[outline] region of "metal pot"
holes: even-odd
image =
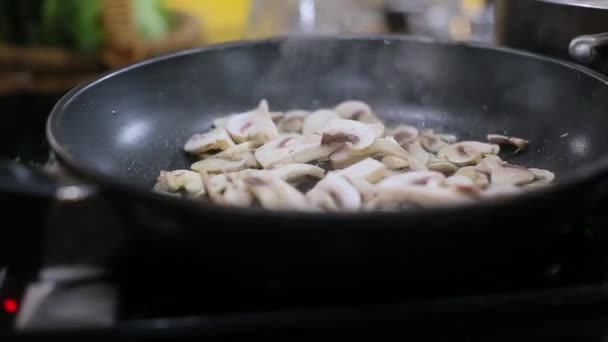
[[[496,40],[497,44],[570,60],[605,73],[608,72],[608,40],[608,0],[495,0]]]

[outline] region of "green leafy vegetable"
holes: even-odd
[[[140,35],[147,40],[152,40],[160,38],[168,34],[170,30],[170,21],[167,14],[163,9],[159,0],[134,0],[135,18]]]
[[[50,45],[68,47],[88,51],[92,51],[100,47],[103,42],[103,31],[100,20],[101,8],[101,0],[46,0],[43,9],[43,42]]]
[[[43,0],[42,13],[42,42],[49,45],[80,49],[86,51],[94,51],[102,46],[104,39],[104,34],[101,19],[101,0]],[[139,36],[144,40],[152,40],[160,38],[170,33],[173,19],[169,12],[163,9],[160,0],[132,0],[135,12],[134,17]]]

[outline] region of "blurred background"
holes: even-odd
[[[44,162],[48,156],[44,135],[44,122],[53,105],[64,94],[79,83],[95,78],[101,73],[157,55],[188,48],[231,41],[289,35],[355,33],[410,34],[430,37],[441,40],[480,41],[491,43],[493,39],[492,0],[211,0],[0,0],[0,123],[7,133],[0,136],[0,157],[31,163]]]

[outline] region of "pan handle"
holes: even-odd
[[[608,32],[597,34],[580,36],[573,39],[570,44],[569,49],[570,56],[575,61],[582,64],[589,65],[597,63],[598,59],[599,51],[601,48],[608,47]]]
[[[54,199],[59,186],[57,180],[50,175],[41,171],[34,170],[19,163],[11,161],[0,161],[0,193],[3,196],[8,196],[29,197],[33,199],[43,199],[50,200]]]
[[[96,190],[93,186],[80,184],[73,185],[67,184],[63,184],[58,178],[47,172],[34,169],[13,161],[0,161],[0,198],[5,197],[9,200],[12,198],[18,198],[49,201],[70,201],[81,200],[89,197],[95,194]]]

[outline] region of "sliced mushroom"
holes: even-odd
[[[259,145],[253,142],[247,142],[240,144],[227,149],[220,153],[209,157],[214,158],[229,160],[234,160],[242,158],[243,154],[254,151],[253,150]]]
[[[323,209],[333,211],[358,211],[362,204],[360,192],[348,181],[343,177],[333,172],[329,172],[312,190],[310,190],[306,195],[313,204]]]
[[[520,187],[510,184],[492,184],[489,186],[480,193],[481,197],[489,199],[496,198],[502,198],[522,194],[524,190]]]
[[[362,150],[372,145],[377,138],[384,132],[380,132],[377,127],[351,120],[339,119],[331,121],[323,131],[323,135],[321,143],[323,145],[329,145],[339,143],[345,144],[350,147],[356,150]]]
[[[308,164],[303,164],[295,163],[293,164],[277,165],[265,171],[268,172],[274,176],[288,182],[293,182],[304,177],[310,176],[308,177],[322,178],[325,174],[325,170],[317,166],[312,165]]]
[[[433,134],[441,140],[447,142],[445,143],[452,144],[457,142],[457,140],[458,140],[456,136],[451,134]]]
[[[331,110],[321,109],[323,110],[318,110],[309,115],[304,119],[302,129],[302,133],[305,135],[322,134],[323,130],[328,126],[330,122],[334,120],[339,118],[338,114]]]
[[[413,142],[401,146],[409,153],[410,157],[408,160],[410,170],[426,170],[430,159],[430,155],[426,152],[418,142]]]
[[[227,131],[236,143],[242,143],[248,141],[252,141],[258,143],[264,143],[278,137],[278,131],[270,115],[268,104],[264,99],[257,108],[248,112],[231,116],[227,124]]]
[[[285,135],[266,144],[260,148],[255,152],[255,156],[258,161],[265,169],[279,164],[298,163],[306,163],[326,158],[335,151],[340,148],[340,144],[330,145],[321,145],[322,136],[318,135],[304,136],[292,134],[294,135]]]
[[[470,178],[462,175],[454,175],[445,179],[444,183],[449,186],[457,186],[462,187],[471,186],[475,185],[474,181]]]
[[[486,136],[489,143],[500,145],[511,145],[517,148],[515,153],[519,153],[521,151],[528,149],[530,141],[515,137],[511,137],[503,135],[495,134],[491,134]]]
[[[531,190],[548,187],[555,179],[555,174],[549,171],[535,168],[530,168],[529,171],[533,173],[535,177],[534,181],[530,183],[523,186],[524,189]]]
[[[284,115],[284,113],[282,112],[269,112],[270,116],[273,122],[275,122],[275,124],[283,119]]]
[[[246,185],[242,177],[232,174],[227,177],[231,180],[227,184],[222,194],[222,198],[219,202],[225,205],[241,207],[250,207],[253,203],[253,194],[249,190]]]
[[[489,174],[484,171],[473,166],[468,167],[464,167],[458,170],[455,174],[455,176],[463,176],[468,178],[472,180],[475,185],[480,186],[487,186],[490,182],[488,175]]]
[[[448,145],[456,142],[457,140],[456,136],[452,135],[442,134],[437,134],[434,130],[426,129],[428,130],[423,130],[418,138],[418,141],[424,149],[430,153],[437,153],[443,148]]]
[[[266,174],[257,174],[255,175],[248,175],[243,177],[243,181],[253,195],[258,201],[262,207],[271,210],[281,210],[285,209],[296,210],[310,210],[311,206],[307,198],[295,188],[277,177]]]
[[[225,150],[235,145],[225,129],[220,129],[218,128],[204,134],[195,134],[187,141],[184,147],[185,151],[192,154],[199,154],[211,151]]]
[[[330,160],[332,167],[336,169],[341,169],[347,167],[364,159],[367,157],[374,157],[393,156],[405,159],[408,163],[408,167],[410,160],[415,166],[420,164],[420,161],[414,160],[414,156],[403,148],[392,138],[388,137],[389,138],[377,138],[371,146],[363,150],[356,150],[350,147],[346,147],[331,155]]]
[[[430,155],[430,158],[428,164],[428,169],[432,171],[436,171],[448,175],[455,173],[458,169],[459,168],[455,165],[451,163],[446,160],[438,158],[433,155]]]
[[[419,131],[415,127],[406,125],[399,125],[399,126],[385,130],[388,136],[392,136],[399,145],[402,145],[413,142],[417,139],[419,135]]]
[[[377,138],[371,146],[363,150],[356,150],[353,148],[348,146],[331,155],[330,160],[331,164],[334,169],[341,169],[349,166],[371,156],[396,156],[408,160],[413,157],[406,151],[392,138]]]
[[[285,113],[282,118],[277,125],[278,129],[280,133],[302,133],[304,122],[304,120],[311,114],[307,111],[301,110],[293,110]]]
[[[333,109],[340,117],[344,119],[357,121],[365,123],[377,124],[381,124],[382,122],[373,112],[370,106],[364,102],[358,101],[347,101],[340,104]]]
[[[490,182],[493,184],[505,185],[503,184],[520,185],[530,184],[536,178],[535,174],[526,168],[519,166],[510,164],[502,160],[499,156],[489,155],[484,157],[477,167],[477,171],[482,171],[490,175]]]
[[[486,172],[489,173],[494,169],[500,167],[505,163],[499,156],[493,155],[486,155],[481,161],[478,165],[478,169]]]
[[[431,171],[415,171],[406,173],[387,178],[378,183],[378,188],[399,188],[409,186],[436,186],[442,182],[446,177],[442,174],[437,172]]]
[[[505,163],[499,167],[491,169],[491,183],[499,185],[519,185],[517,186],[528,184],[535,180],[535,174],[523,167],[518,166]]]
[[[401,158],[401,157],[394,156],[390,155],[392,156],[386,156],[382,158],[382,162],[386,167],[389,170],[397,170],[406,169],[409,165],[409,164],[406,159]]]
[[[229,182],[228,177],[224,174],[210,175],[205,173],[201,173],[201,177],[208,196],[214,203],[222,203],[223,199],[223,194],[227,187]]]
[[[208,158],[192,164],[191,169],[198,172],[203,173],[208,173],[212,174],[217,173],[225,173],[234,172],[257,167],[257,163],[253,153],[244,153],[239,159],[233,160],[229,160],[217,158]]]
[[[157,179],[157,183],[155,187],[156,190],[161,192],[176,193],[183,190],[189,195],[197,197],[205,194],[205,189],[201,175],[199,173],[188,170],[176,170],[172,171],[161,171]]]
[[[371,183],[376,183],[384,177],[386,170],[386,166],[382,163],[374,159],[370,158],[366,158],[366,159],[348,167],[338,172],[338,174],[350,180],[355,179],[362,179],[367,181]]]
[[[230,116],[226,116],[228,117],[222,117],[214,119],[213,124],[214,128],[221,129],[226,129],[229,119],[230,121]]]
[[[463,166],[477,164],[483,156],[491,154],[497,155],[500,151],[500,147],[498,145],[488,144],[472,141],[467,141],[445,146],[439,151],[437,155],[439,158],[444,159],[459,166]]]
[[[456,188],[433,187],[409,185],[401,187],[384,187],[376,189],[374,197],[365,203],[365,209],[370,210],[379,210],[389,208],[397,209],[406,206],[412,206],[433,207],[458,205],[475,201],[476,194],[471,194]]]
[[[535,183],[547,184],[552,183],[555,179],[555,174],[552,172],[546,170],[535,168],[530,168],[529,171],[532,172],[535,176]]]
[[[361,152],[363,151],[357,151],[349,147],[345,147],[333,154],[329,157],[331,166],[334,169],[342,169],[349,166],[361,161],[365,159],[369,155]]]

